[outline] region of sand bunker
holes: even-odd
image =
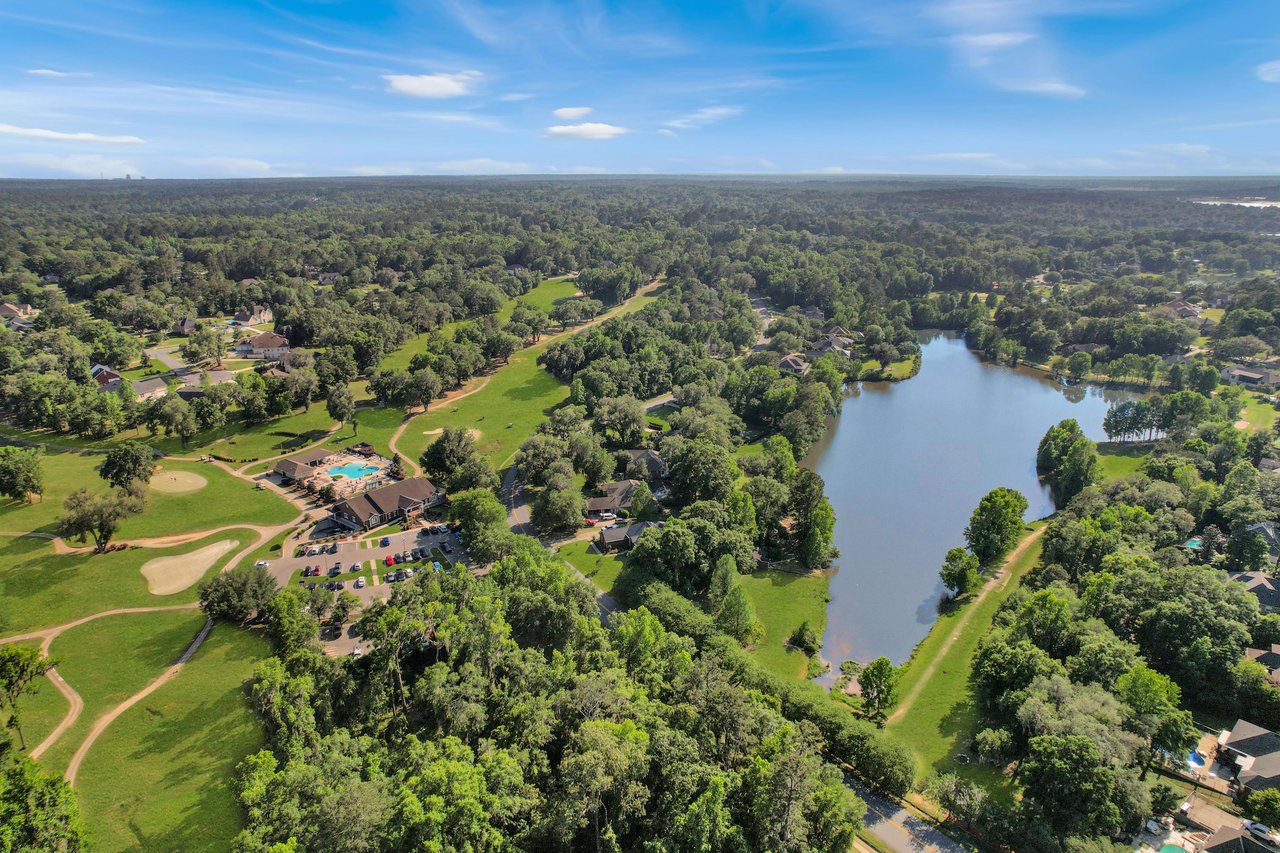
[[[479,429],[469,428],[466,430],[473,440],[479,440],[483,434]],[[443,428],[438,428],[423,432],[423,436],[437,436],[443,433]]]
[[[158,471],[152,477],[149,484],[150,488],[158,492],[177,494],[184,494],[197,491],[207,486],[207,481],[202,475],[192,472],[177,470],[179,471]]]
[[[200,580],[215,562],[239,544],[236,540],[220,540],[188,554],[153,559],[145,563],[140,570],[147,581],[149,592],[156,595],[170,595],[187,589]]]

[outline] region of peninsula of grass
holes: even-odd
[[[257,663],[270,653],[261,635],[219,624],[176,678],[124,713],[104,732],[84,759],[75,784],[93,849],[102,853],[143,850],[224,851],[231,848],[234,836],[243,828],[243,813],[235,794],[236,767],[245,757],[263,747],[264,730],[246,700],[246,685]],[[127,783],[122,783],[122,768],[127,768]]]
[[[766,631],[751,653],[759,663],[778,676],[794,679],[806,679],[809,659],[800,651],[787,645],[790,636],[806,620],[817,635],[824,636],[827,617],[828,577],[824,575],[804,575],[778,570],[764,570],[740,577],[743,587]]]
[[[624,559],[616,554],[601,554],[595,551],[590,542],[575,541],[565,544],[558,549],[559,555],[572,566],[580,572],[593,584],[605,593],[611,592],[624,565]]]
[[[41,763],[52,772],[61,774],[97,719],[154,680],[183,653],[204,625],[205,617],[198,609],[117,615],[100,618],[68,630],[56,637],[49,652],[59,660],[58,672],[84,701],[84,708],[76,721],[41,757]],[[50,683],[42,690],[57,691]]]
[[[966,603],[942,613],[903,667],[896,694],[903,698],[917,685],[931,662],[937,661],[922,690],[904,714],[888,723],[887,730],[902,737],[914,750],[922,776],[934,771],[956,773],[994,791],[1007,790],[1006,780],[998,769],[973,763],[957,763],[954,756],[968,752],[968,744],[980,726],[976,699],[971,689],[969,678],[977,648],[989,630],[996,612],[1005,600],[1019,585],[1023,576],[1039,561],[1042,542],[1036,541],[1008,566],[1011,575],[1003,586],[992,590],[977,605]],[[957,627],[972,608],[958,635]],[[1037,522],[1031,527],[1040,528],[1044,522]]]
[[[155,558],[185,555],[222,540],[234,540],[240,548],[256,540],[257,534],[250,530],[237,528],[210,535],[186,544],[162,548],[135,548],[104,554],[77,554],[55,555],[50,541],[27,537],[0,536],[0,637],[65,623],[87,615],[118,608],[163,606],[196,602],[198,583],[178,593],[160,596],[151,594],[140,570],[143,564]],[[213,576],[230,557],[217,560],[201,578]]]

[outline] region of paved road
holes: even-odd
[[[870,790],[850,777],[846,777],[846,783],[867,803],[868,811],[865,820],[867,829],[897,853],[966,853],[967,848],[948,837],[937,828],[890,800]]]
[[[162,364],[171,370],[176,370],[185,366],[185,364],[180,357],[175,356],[176,350],[171,348],[153,348],[144,350],[149,358]]]

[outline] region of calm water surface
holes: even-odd
[[[947,549],[964,544],[963,530],[974,507],[985,493],[998,486],[1015,487],[1029,499],[1028,520],[1044,517],[1055,509],[1048,489],[1037,480],[1034,462],[1036,446],[1048,427],[1065,418],[1075,418],[1090,439],[1105,440],[1100,424],[1111,402],[1131,395],[1083,386],[1064,388],[1037,375],[980,361],[959,338],[936,333],[924,339],[922,369],[916,377],[901,383],[864,383],[848,397],[823,441],[814,447],[805,463],[822,475],[836,513],[835,544],[841,555],[834,564],[823,656],[835,666],[849,657],[865,662],[883,654],[896,663],[902,663],[934,623],[944,591],[937,574]]]

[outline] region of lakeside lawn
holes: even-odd
[[[256,664],[270,654],[266,641],[256,633],[219,624],[176,678],[124,713],[105,731],[86,756],[78,774],[76,787],[93,848],[101,853],[121,851],[226,851],[243,825],[243,814],[235,793],[236,767],[243,758],[263,747],[263,727],[247,703],[246,686]],[[127,783],[122,785],[122,768],[127,768]]]
[[[980,784],[990,791],[1011,795],[1007,781],[998,769],[973,763],[961,764],[953,760],[957,754],[969,752],[968,743],[977,732],[980,723],[976,700],[969,683],[969,676],[979,643],[989,630],[994,616],[1002,603],[1019,585],[1022,578],[1039,560],[1042,544],[1038,539],[1009,567],[1012,575],[1003,587],[992,591],[976,606],[959,635],[955,636],[956,626],[974,606],[971,602],[943,613],[903,667],[896,693],[900,697],[907,695],[917,684],[930,662],[937,662],[923,689],[906,713],[888,723],[885,729],[910,745],[917,759],[921,776],[934,772],[951,772]],[[1036,522],[1032,527],[1043,527],[1043,522]]]
[[[157,473],[169,471],[195,473],[207,480],[207,485],[197,491],[181,494],[149,489],[145,511],[122,521],[116,539],[133,539],[193,532],[233,524],[278,524],[287,522],[298,514],[296,508],[272,492],[257,489],[214,465],[168,459],[158,460]],[[30,504],[0,498],[0,530],[13,534],[37,531],[52,533],[66,497],[80,487],[106,492],[109,487],[96,472],[103,458],[100,454],[46,448],[42,461],[45,489],[43,498]]]
[[[84,708],[76,721],[40,758],[41,764],[51,772],[61,774],[97,719],[156,678],[183,653],[204,625],[205,617],[198,609],[119,615],[104,617],[67,630],[54,640],[49,653],[59,659],[58,671],[84,701]],[[50,682],[41,688],[61,696]]]
[[[1119,479],[1136,474],[1150,452],[1150,445],[1109,442],[1101,442],[1097,445],[1099,456],[1099,472],[1104,479],[1109,480]]]
[[[618,554],[600,554],[593,551],[589,542],[571,542],[560,547],[557,553],[592,582],[597,588],[606,593],[611,592],[624,566],[625,560]]]
[[[824,635],[827,618],[828,577],[824,575],[802,575],[776,570],[765,570],[741,576],[742,585],[765,629],[765,636],[750,652],[762,666],[782,678],[807,679],[808,658],[801,652],[786,645],[791,635],[806,619],[819,637]]]
[[[155,558],[185,555],[222,540],[233,540],[238,548],[256,540],[257,533],[240,528],[210,535],[190,543],[166,548],[135,548],[104,554],[55,555],[50,541],[26,537],[0,536],[0,636],[7,636],[67,622],[91,614],[117,608],[162,606],[196,602],[198,583],[180,592],[164,596],[151,594],[140,571],[143,564]],[[207,570],[202,579],[213,575],[228,559],[223,557]]]

